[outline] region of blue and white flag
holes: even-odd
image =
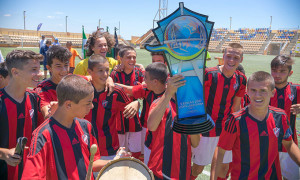
[[[0,63],[3,62],[4,62],[4,60],[1,50],[0,51]]]
[[[42,23],[40,23],[37,27],[37,31],[39,31],[42,25]]]

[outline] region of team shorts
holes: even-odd
[[[147,128],[144,128],[143,126],[141,133],[141,154],[144,154],[144,147],[145,145],[144,146],[146,133],[147,132]]]
[[[287,152],[279,152],[279,157],[281,168],[282,176],[287,179],[290,180],[296,180],[300,179],[300,170],[298,166],[291,158]]]
[[[192,160],[195,164],[203,166],[210,164],[211,164],[213,156],[219,140],[219,137],[203,137],[203,135],[200,139],[199,145],[195,148],[192,148]],[[223,163],[227,164],[228,163],[232,162],[232,151],[226,151],[224,156]]]
[[[47,59],[44,59],[43,62],[44,71],[48,70],[47,69],[46,64],[47,66]]]
[[[126,150],[132,152],[141,152],[141,131],[137,132],[127,132],[124,134],[118,134],[119,139],[119,143],[120,147],[125,147]]]
[[[144,145],[144,164],[148,165],[149,159],[150,157],[151,151],[148,147]]]

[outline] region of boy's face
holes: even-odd
[[[94,50],[94,54],[102,55],[102,56],[106,57],[106,53],[108,52],[108,47],[107,42],[105,38],[106,37],[100,37],[102,38],[97,38],[93,47],[92,48],[93,52]]]
[[[121,57],[121,61],[124,66],[125,69],[129,70],[133,70],[136,63],[136,52],[134,51],[129,51],[125,52],[125,53],[123,57]]]
[[[145,73],[144,80],[147,85],[147,89],[151,90],[152,91],[153,91],[155,86],[156,86],[155,80],[153,78],[153,81],[149,72],[145,71]]]
[[[52,45],[50,44],[46,44],[47,47],[50,47]]]
[[[152,58],[152,63],[159,62],[164,63],[164,56],[162,55],[153,55]]]
[[[103,85],[107,84],[106,83],[106,81],[109,75],[109,63],[107,62],[103,63],[100,63],[93,67],[93,70],[88,69],[88,71],[92,78],[92,82],[96,84]]]
[[[231,71],[235,71],[239,64],[242,62],[243,58],[242,49],[236,48],[234,48],[228,47],[226,51],[225,51],[223,56],[224,62],[224,70]]]
[[[0,89],[5,88],[3,87],[7,86],[9,79],[9,75],[8,77],[7,75],[5,79],[1,74],[0,77]]]
[[[274,68],[276,67],[271,68],[271,74],[273,77],[275,82],[275,86],[278,85],[286,84],[288,80],[288,77],[292,75],[293,71],[289,71],[288,67],[286,66],[277,66],[279,67]]]
[[[51,72],[52,76],[51,74],[51,79],[54,83],[58,84],[61,80],[64,77],[68,74],[69,70],[69,61],[63,62],[60,61],[56,58],[54,58],[52,63],[51,66],[47,65],[47,69]]]
[[[268,107],[269,106],[270,98],[273,97],[274,93],[274,89],[273,92],[270,87],[271,86],[271,82],[267,81],[258,82],[253,80],[249,82],[247,88],[247,94],[249,95],[251,103],[251,106],[255,107],[257,109],[263,109]]]
[[[40,64],[38,60],[36,60],[30,59],[32,60],[28,60],[27,64],[23,65],[23,69],[12,68],[12,70],[13,78],[17,78],[18,79],[27,87],[36,87],[39,82],[42,75],[40,72]]]
[[[66,46],[69,50],[70,49],[72,48],[72,44],[66,44]]]
[[[72,107],[71,111],[74,113],[75,117],[82,118],[84,118],[90,111],[93,107],[94,107],[92,102],[94,97],[94,93],[92,93],[86,97],[85,98],[80,100],[77,104],[73,102],[71,102],[71,109]]]

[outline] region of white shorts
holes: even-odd
[[[140,152],[141,150],[141,131],[137,132],[127,132],[124,134],[118,134],[119,139],[119,143],[120,147],[125,147],[126,152],[127,151],[134,152]]]
[[[144,148],[145,144],[144,146],[145,140],[145,139],[147,128],[144,128],[143,126],[141,133],[141,154],[144,154]]]
[[[214,153],[218,143],[219,137],[203,137],[203,135],[200,139],[199,145],[195,148],[192,148],[192,160],[195,164],[203,166],[210,164],[211,164]],[[232,162],[232,151],[226,151],[223,159],[223,163],[227,163],[225,164]]]
[[[291,158],[287,152],[279,152],[279,157],[281,168],[282,176],[285,178],[289,180],[296,180],[300,179],[300,171],[299,167]]]
[[[113,160],[114,159],[116,155],[112,155],[110,156],[101,156],[100,159],[103,160]]]
[[[149,158],[150,158],[151,151],[148,147],[144,145],[144,165],[145,163],[148,167]]]

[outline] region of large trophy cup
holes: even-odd
[[[172,76],[176,74],[181,74],[185,77],[186,85],[179,88],[176,94],[177,106],[177,116],[174,121],[172,129],[176,132],[186,134],[196,134],[208,132],[214,127],[214,123],[210,116],[206,114],[204,90],[204,72],[207,49],[214,23],[207,20],[209,16],[202,15],[194,12],[184,7],[184,3],[179,3],[179,8],[167,17],[157,22],[159,26],[152,31],[155,34],[156,38],[160,44],[153,46],[149,45],[145,47],[148,51],[155,52],[163,51],[171,74]]]

